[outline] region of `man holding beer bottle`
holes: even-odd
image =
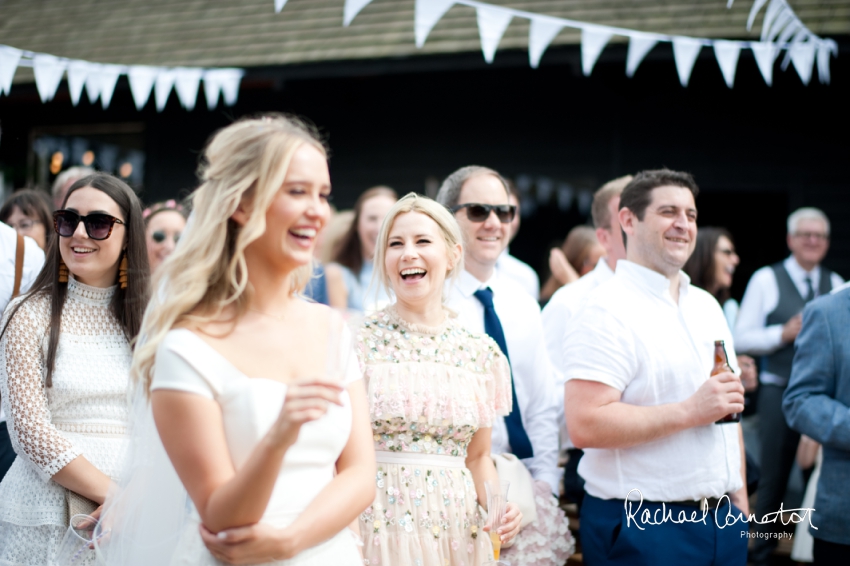
[[[585,562],[591,566],[599,564],[655,565],[659,564],[744,565],[746,561],[748,510],[742,437],[739,423],[714,424],[743,409],[743,388],[737,375],[728,369],[737,368],[731,334],[719,304],[709,293],[690,285],[688,276],[680,270],[694,249],[697,231],[696,185],[690,174],[666,170],[640,172],[623,190],[618,217],[625,237],[627,259],[619,261],[613,278],[599,286],[581,311],[569,322],[564,339],[565,404],[569,433],[576,446],[586,450],[578,471],[585,480],[586,494],[581,512],[581,538]],[[715,367],[716,341],[723,341],[730,368]],[[745,517],[730,525],[726,515],[736,517],[742,512]]]

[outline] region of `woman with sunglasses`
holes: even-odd
[[[146,229],[145,233],[149,265],[152,275],[155,274],[161,264],[173,251],[180,237],[186,226],[186,217],[183,206],[172,199],[166,201],[155,203],[142,211]]]
[[[98,514],[113,481],[118,478],[126,443],[128,409],[126,402],[131,356],[131,341],[137,336],[148,297],[148,270],[140,203],[129,185],[107,174],[95,174],[77,181],[69,189],[62,208],[54,213],[53,228],[58,235],[48,247],[45,264],[29,293],[9,304],[0,332],[0,391],[12,442],[18,457],[0,485],[0,564],[35,565],[54,564],[55,555],[75,508]]]

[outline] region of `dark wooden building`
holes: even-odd
[[[157,112],[152,99],[142,111],[136,111],[126,78],[121,77],[108,110],[83,98],[74,108],[64,80],[52,102],[40,102],[31,69],[19,68],[11,94],[0,98],[0,166],[7,189],[27,184],[47,186],[57,170],[78,163],[92,147],[96,166],[118,172],[125,158],[137,165],[130,178],[147,202],[192,190],[199,153],[210,134],[239,116],[266,111],[291,112],[313,120],[329,140],[336,205],[344,209],[367,187],[383,183],[402,191],[432,192],[443,177],[459,166],[475,163],[495,167],[528,190],[523,227],[511,250],[544,274],[548,245],[564,237],[573,225],[587,221],[587,195],[611,177],[662,166],[693,172],[700,186],[700,225],[726,225],[733,233],[743,261],[734,291],[739,297],[752,270],[784,256],[786,214],[803,205],[823,208],[833,221],[832,247],[826,263],[844,276],[850,276],[850,157],[850,1],[791,0],[790,4],[813,33],[837,40],[840,54],[831,61],[832,84],[802,83],[792,66],[783,72],[778,58],[772,87],[766,86],[749,51],[742,52],[733,90],[726,87],[711,49],[702,49],[686,89],[679,84],[670,44],[660,44],[651,51],[632,79],[625,76],[626,41],[617,37],[605,48],[590,78],[582,75],[578,32],[566,28],[555,39],[536,70],[527,63],[528,20],[513,19],[491,65],[482,60],[474,9],[455,5],[436,26],[421,50],[414,43],[414,0],[373,0],[348,27],[342,27],[343,0],[290,0],[281,13],[275,15],[272,0],[91,0],[85,1],[11,0],[0,2],[2,42],[21,49],[98,62],[177,66],[237,66],[247,69],[236,106],[208,110],[201,94],[194,111],[184,110],[173,93],[163,112]],[[751,2],[739,0],[727,11],[725,0],[489,0],[494,3],[539,13],[640,30],[704,37],[756,39],[762,15],[750,34],[744,29]],[[63,148],[63,163],[52,162],[55,146]]]

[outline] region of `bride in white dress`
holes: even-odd
[[[325,148],[307,128],[286,117],[268,117],[240,121],[218,132],[206,148],[203,184],[193,196],[194,219],[176,251],[164,262],[141,330],[145,339],[134,356],[133,374],[150,397],[153,420],[168,458],[156,462],[157,446],[151,452],[142,440],[136,448],[154,455],[154,461],[139,456],[131,464],[137,471],[110,504],[102,523],[111,533],[100,547],[109,564],[191,564],[246,563],[351,566],[363,564],[353,536],[346,527],[373,501],[375,467],[366,396],[347,330],[329,343],[335,315],[327,307],[306,302],[295,294],[309,276],[315,238],[329,217],[330,183]],[[328,375],[328,358],[348,361],[343,369]],[[145,438],[145,420],[137,422],[134,437]],[[189,499],[173,488],[175,474]]]

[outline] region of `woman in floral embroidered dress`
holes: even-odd
[[[492,548],[485,524],[485,481],[499,482],[490,454],[490,427],[493,419],[511,412],[511,395],[509,365],[493,339],[466,331],[443,305],[444,279],[462,270],[461,233],[450,213],[432,200],[411,193],[399,201],[388,213],[378,239],[375,256],[375,277],[395,295],[396,303],[365,319],[357,335],[357,354],[367,382],[378,467],[376,501],[361,515],[360,530],[365,543],[364,556],[368,565],[473,566],[492,559]],[[499,532],[504,543],[513,539],[519,530],[522,514],[510,503]]]

